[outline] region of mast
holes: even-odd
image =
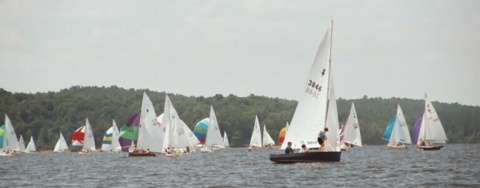
[[[427,95],[425,92],[425,101],[424,108],[423,121],[422,119],[423,123],[423,124],[421,128],[423,128],[424,132],[423,130],[424,135],[424,139],[425,140],[422,140],[426,142],[427,138],[427,128],[426,126],[428,121],[426,117],[428,116],[426,116],[427,110]]]

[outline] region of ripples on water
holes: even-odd
[[[279,152],[272,149],[263,149],[251,152],[244,148],[232,148],[215,151],[211,153],[194,153],[173,158],[161,156],[150,158],[129,158],[124,154],[94,153],[87,155],[82,155],[75,153],[51,154],[21,154],[10,157],[0,157],[0,187],[153,187],[164,186],[171,187],[175,186],[188,187],[289,187],[331,187],[335,186],[348,187],[373,187],[377,186],[386,187],[447,187],[455,186],[480,187],[480,161],[479,157],[480,145],[463,145],[449,144],[439,151],[417,151],[412,148],[405,151],[387,150],[385,146],[368,146],[350,151],[342,152],[341,163],[278,164],[272,163],[269,159],[269,154]]]

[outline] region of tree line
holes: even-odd
[[[85,119],[88,118],[93,130],[96,146],[100,147],[105,131],[112,126],[112,118],[120,128],[129,118],[140,110],[143,92],[147,93],[154,105],[157,115],[163,113],[166,92],[151,91],[147,89],[124,89],[116,86],[106,87],[90,87],[75,86],[56,92],[51,92],[30,94],[24,93],[13,93],[0,88],[0,113],[9,115],[18,136],[23,135],[26,143],[32,135],[39,150],[52,150],[57,140],[61,131],[70,146],[71,136],[76,129],[85,124]],[[199,121],[209,116],[210,105],[214,107],[221,132],[227,132],[231,146],[239,147],[248,145],[252,132],[255,116],[257,114],[261,125],[266,125],[268,132],[277,141],[279,131],[291,120],[297,104],[294,100],[258,96],[252,94],[246,97],[239,97],[232,94],[225,96],[219,94],[209,97],[199,96],[199,97],[167,93],[180,117],[192,130]],[[396,112],[396,105],[400,103],[411,132],[416,120],[422,116],[424,108],[424,100],[418,100],[402,98],[369,98],[365,96],[360,99],[344,99],[340,98],[337,100],[339,120],[343,125],[349,113],[351,104],[355,103],[358,118],[362,136],[363,144],[387,144],[381,137],[387,125]],[[456,103],[450,104],[438,102],[432,102],[443,124],[450,143],[480,143],[480,138],[480,107],[463,105]],[[4,118],[1,118],[0,123],[4,125]]]

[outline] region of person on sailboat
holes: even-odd
[[[307,153],[308,151],[308,149],[305,144],[302,144],[301,148],[300,153]]]
[[[326,126],[322,132],[321,130],[318,136],[318,139],[317,140],[320,145],[319,152],[323,151],[324,149],[324,142],[327,138],[326,136],[326,132],[328,132],[328,128]]]
[[[288,142],[288,145],[285,149],[285,154],[293,154],[293,149],[291,148],[292,142]]]
[[[425,146],[425,142],[421,139],[419,139],[418,146]]]

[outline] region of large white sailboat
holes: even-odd
[[[396,114],[392,119],[386,129],[382,137],[382,139],[389,141],[387,145],[388,149],[405,149],[408,147],[404,144],[412,144],[410,135],[406,121],[402,110],[400,106],[401,105],[397,105],[397,110]]]
[[[139,120],[139,124],[137,141],[136,148],[133,152],[129,152],[129,157],[144,156],[157,156],[152,152],[158,152],[158,153],[162,152],[163,131],[157,120],[157,116],[155,112],[153,104],[148,95],[144,92],[143,94],[142,103]]]
[[[447,140],[448,140],[442,124],[431,101],[428,98],[426,93],[425,95],[425,110],[422,117],[416,123],[414,129],[414,139],[417,146],[419,150],[438,150],[444,147],[441,145],[434,145],[437,144],[445,144]]]
[[[168,151],[167,147],[171,149],[176,149],[177,151],[184,150],[184,152],[189,152],[192,148],[200,142],[193,133],[191,129],[187,126],[183,120],[181,120],[177,112],[168,96],[166,96],[164,111],[164,113],[160,115],[157,119],[165,128],[163,143],[164,153],[169,154],[174,151]],[[164,150],[167,149],[167,152]]]
[[[334,93],[333,80],[331,68],[331,50],[332,42],[333,20],[330,27],[324,36],[316,54],[316,56],[306,80],[302,85],[301,91],[303,94],[299,101],[293,117],[281,147],[281,149],[285,149],[288,142],[292,142],[292,148],[299,149],[303,143],[309,148],[320,148],[317,139],[318,133],[326,127],[330,130],[326,133],[327,139],[325,142],[325,149],[321,152],[314,152],[287,154],[270,154],[270,160],[279,163],[312,162],[321,162],[325,161],[336,162],[340,161],[341,153],[339,145],[338,124],[338,114],[336,105],[336,101]]]

